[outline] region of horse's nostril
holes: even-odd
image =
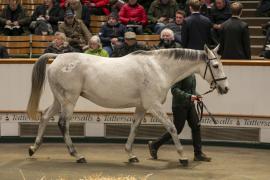
[[[229,88],[227,87],[225,87],[225,92],[226,94],[229,90]]]

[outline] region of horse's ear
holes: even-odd
[[[206,53],[207,54],[208,54],[210,50],[206,44],[204,45],[204,49]]]
[[[219,51],[220,44],[218,44],[213,50],[217,55],[218,49]]]

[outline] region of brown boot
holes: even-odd
[[[205,154],[203,153],[201,153],[194,156],[194,161],[201,161],[210,162],[211,161],[211,157],[209,157]]]

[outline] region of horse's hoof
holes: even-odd
[[[139,161],[140,160],[136,157],[131,158],[129,159],[129,163],[138,163]]]
[[[28,150],[29,156],[31,156],[35,153],[34,152],[31,148],[30,146],[29,148],[29,152]]]
[[[180,160],[182,159],[179,160],[180,164],[184,167],[187,167],[188,165],[188,160],[186,159]]]
[[[79,163],[87,163],[86,159],[83,157],[82,157],[75,162]]]

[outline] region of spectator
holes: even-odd
[[[231,4],[232,16],[230,19],[223,23],[221,33],[220,50],[221,58],[224,59],[251,59],[250,42],[249,31],[248,24],[240,19],[241,13],[242,15],[242,11],[243,5],[239,2],[235,2]]]
[[[65,13],[64,22],[65,23],[60,24],[59,27],[59,31],[64,33],[67,37],[67,40],[72,47],[76,49],[76,51],[78,51],[82,52],[87,45],[89,40],[91,36],[91,34],[85,25],[81,20],[75,18],[75,14],[74,13],[71,9],[67,9]]]
[[[98,15],[108,15],[110,14],[109,7],[109,0],[91,0],[89,4],[89,9],[91,14]]]
[[[67,7],[68,9],[69,4],[69,0],[56,0],[56,1],[61,8],[65,10],[66,10]],[[88,8],[89,2],[90,4],[89,0],[80,0],[81,4],[87,6]]]
[[[121,9],[119,13],[119,18],[122,24],[127,25],[128,31],[132,31],[136,33],[137,34],[142,34],[143,32],[143,25],[144,27],[147,23],[147,16],[145,10],[141,5],[137,3],[137,0],[128,0],[128,4],[125,4]]]
[[[210,17],[211,7],[211,0],[200,0],[201,4],[200,13],[205,16],[208,17]],[[187,7],[186,5],[185,8],[186,9],[184,9],[186,13],[186,14],[188,17],[191,13],[189,9],[189,5],[187,4],[189,4],[189,0],[186,0]]]
[[[266,57],[264,58],[270,59],[270,21],[264,24],[262,24],[263,35],[267,36],[265,37],[265,41],[264,43],[262,52],[260,54],[261,57]]]
[[[110,10],[110,11],[115,13],[119,13],[121,9],[125,3],[124,1],[120,0],[110,0],[110,1],[109,5],[111,9]]]
[[[186,7],[187,4],[188,6],[187,1],[189,0],[176,0],[177,4],[178,4],[179,10],[181,10],[185,11]]]
[[[268,0],[260,0],[260,2],[258,6],[257,11],[258,16],[264,16],[269,17],[270,15],[270,1]]]
[[[149,9],[152,2],[152,0],[148,1],[149,0],[137,0],[138,3],[143,6],[145,10],[148,10]],[[126,1],[128,0],[123,0]]]
[[[89,49],[84,52],[84,53],[93,55],[105,57],[109,57],[109,56],[108,52],[103,49],[102,50],[102,45],[100,39],[96,34],[94,37],[93,35],[90,39],[88,44],[89,48]]]
[[[118,17],[116,13],[111,13],[106,24],[102,26],[101,30],[99,34],[103,47],[109,54],[111,57],[113,47],[118,44],[118,45],[123,42],[124,38],[124,34],[126,30],[126,27],[120,23],[118,21]]]
[[[57,0],[58,5],[63,9],[65,10],[68,6],[68,0]]]
[[[9,36],[13,36],[25,34],[29,33],[28,28],[30,22],[30,18],[28,17],[26,9],[22,7],[19,0],[9,0],[8,3],[8,4],[3,10],[0,15],[0,29],[4,34],[5,35]]]
[[[67,41],[65,34],[60,32],[56,32],[55,34],[55,38],[54,39],[45,50],[44,53],[53,53],[60,54],[69,52],[73,52],[76,50],[72,48]]]
[[[159,45],[158,44],[158,49],[176,48],[181,48],[181,44],[180,44],[177,42],[175,40],[174,34],[172,30],[166,28],[161,31],[160,40],[161,38]]]
[[[183,48],[187,48],[199,50],[203,50],[205,44],[209,44],[211,39],[211,28],[212,24],[210,20],[206,17],[200,14],[200,1],[198,0],[190,0],[189,6],[190,12],[191,10],[191,15],[185,19],[183,24],[181,37],[182,43]]]
[[[194,161],[211,161],[211,158],[207,156],[202,152],[201,133],[200,129],[199,120],[196,112],[195,107],[194,101],[200,100],[196,94],[196,82],[195,75],[192,75],[173,85],[171,90],[173,97],[172,108],[174,120],[173,119],[178,134],[180,134],[183,129],[186,119],[191,129],[194,151]],[[184,47],[188,48],[197,49],[203,49],[206,40],[210,34],[211,23],[209,19],[199,13],[201,4],[199,0],[190,0],[189,4],[190,8],[191,16],[185,19],[185,23],[183,27],[183,41]],[[157,159],[157,152],[160,146],[172,138],[169,133],[165,133],[162,137],[157,140],[153,142],[149,142],[149,148],[151,156],[155,159]]]
[[[116,45],[112,54],[112,57],[121,57],[133,52],[137,51],[138,50],[149,50],[144,44],[137,42],[136,38],[136,34],[133,32],[126,32],[124,38],[125,36],[125,42],[122,44],[117,46]]]
[[[178,8],[177,4],[175,0],[154,0],[151,5],[148,11],[148,16],[150,24],[152,31],[156,33],[160,32],[163,27],[167,24],[174,21],[173,20],[173,19]]]
[[[9,58],[9,55],[5,46],[0,45],[0,58]]]
[[[176,10],[175,18],[174,22],[172,22],[166,25],[165,28],[171,29],[174,33],[175,41],[179,43],[181,43],[181,35],[182,27],[185,16],[185,12],[180,10],[178,10],[177,12]]]
[[[74,12],[77,19],[81,19],[88,28],[89,28],[90,22],[90,14],[89,10],[87,6],[81,4],[80,0],[68,0],[69,3],[68,3],[70,7]]]
[[[42,5],[37,6],[32,16],[32,22],[30,26],[30,27],[35,34],[43,35],[50,34],[54,34],[58,29],[58,25],[59,21],[63,21],[64,16],[64,12],[63,9],[61,9],[59,5],[52,0],[44,0],[44,4]]]
[[[220,34],[221,24],[227,20],[231,17],[231,10],[229,4],[226,0],[215,0],[214,6],[211,9],[210,18],[213,24],[213,29],[212,34],[214,42],[215,40],[216,45],[220,40],[221,32]]]

